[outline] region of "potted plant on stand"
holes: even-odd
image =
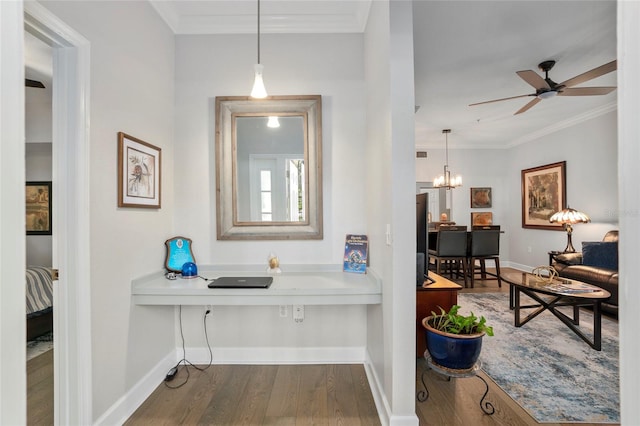
[[[472,313],[466,316],[458,313],[460,306],[455,304],[447,313],[441,308],[440,314],[435,313],[423,319],[422,324],[426,331],[426,345],[432,362],[440,366],[456,370],[464,370],[473,368],[480,354],[484,335],[493,336],[493,328],[486,324],[486,320],[482,315],[479,319]]]

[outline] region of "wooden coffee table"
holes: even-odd
[[[546,310],[550,312],[561,321],[578,336],[596,350],[601,350],[601,322],[602,318],[601,303],[611,296],[609,292],[599,287],[578,281],[557,278],[550,282],[541,280],[533,274],[522,272],[502,272],[500,278],[510,285],[510,309],[514,310],[514,326],[519,328]],[[590,307],[593,311],[593,334],[592,339],[579,329],[579,307]],[[526,305],[521,304],[521,292],[538,303]],[[573,318],[557,309],[566,306],[573,307]],[[536,309],[525,317],[521,319],[521,310],[529,310]]]

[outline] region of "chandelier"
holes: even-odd
[[[435,178],[433,182],[434,187],[450,189],[457,187],[462,185],[462,179],[460,175],[458,175],[452,178],[451,175],[448,164],[448,134],[451,133],[451,129],[443,129],[442,132],[445,136],[445,159],[444,170],[443,174]]]

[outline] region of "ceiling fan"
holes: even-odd
[[[607,94],[616,89],[616,87],[596,87],[574,88],[572,87],[616,70],[617,64],[616,60],[600,66],[558,84],[549,78],[548,74],[555,64],[555,60],[548,60],[540,63],[538,67],[546,74],[544,79],[537,73],[532,70],[518,71],[517,73],[523,80],[536,89],[535,93],[504,98],[470,104],[472,106],[512,99],[531,96],[536,97],[518,110],[514,115],[522,113],[528,110],[542,100],[557,96],[580,96],[603,95]]]
[[[45,88],[44,84],[40,81],[29,79],[25,79],[25,86],[28,87],[41,88]]]

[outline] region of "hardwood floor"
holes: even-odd
[[[192,369],[189,381],[179,389],[168,389],[163,382],[136,411],[125,424],[130,425],[191,425],[195,424],[218,425],[379,425],[380,423],[363,365],[214,365],[203,372]],[[469,425],[526,426],[539,424],[487,376],[480,372],[490,386],[486,400],[494,406],[496,412],[491,416],[483,413],[479,404],[485,389],[484,384],[477,378],[453,379],[449,381],[429,369],[425,377],[430,397],[424,402],[416,401],[416,412],[421,426],[465,426]],[[28,425],[53,425],[53,350],[28,362]],[[476,280],[475,289],[463,289],[462,292],[509,292],[506,283],[499,290],[495,280]],[[424,359],[417,359],[416,390],[423,390],[420,379],[425,366]],[[176,386],[185,378],[182,370],[169,385]],[[545,423],[546,426],[559,426],[560,424]],[[596,426],[584,423],[580,426]]]
[[[213,365],[203,372],[191,369],[191,376],[184,386],[172,390],[162,383],[125,424],[127,425],[190,425],[194,424],[221,425],[380,425],[370,388],[362,365]],[[169,385],[177,385],[184,381],[185,374],[183,369]]]
[[[421,426],[464,426],[468,425],[525,426],[540,424],[511,398],[482,371],[478,372],[487,382],[490,388],[484,402],[492,403],[496,412],[492,415],[485,414],[479,405],[486,386],[477,378],[452,379],[449,381],[444,377],[428,369],[425,379],[429,392],[429,398],[423,402],[416,401],[416,412]],[[509,285],[503,282],[500,289],[495,279],[480,280],[476,278],[474,288],[462,288],[461,293],[502,292],[509,292]],[[420,379],[426,365],[425,359],[417,359],[416,386],[417,391],[424,389]],[[543,423],[547,426],[569,425],[574,423]],[[581,426],[595,426],[597,423],[581,423]],[[516,270],[511,268],[501,268],[503,272]],[[463,280],[454,279],[459,285],[464,285]],[[488,268],[488,272],[494,272],[493,268]]]
[[[49,350],[27,362],[27,424],[41,426],[54,424],[53,417],[54,410],[53,403],[53,350]]]

